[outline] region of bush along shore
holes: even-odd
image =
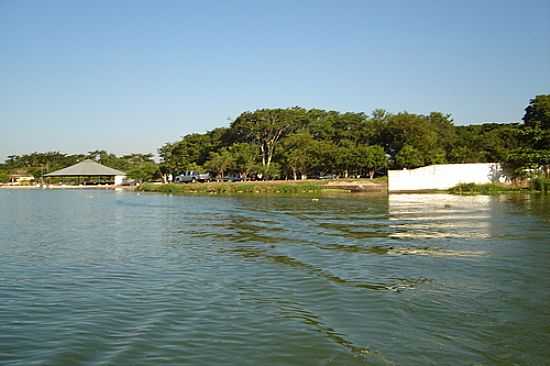
[[[372,179],[366,179],[348,180],[342,179],[322,181],[324,180],[285,181],[281,180],[277,181],[220,182],[196,183],[172,183],[168,184],[146,183],[135,188],[139,192],[154,192],[170,194],[269,194],[319,194],[323,192],[378,192],[387,193],[387,177]],[[422,193],[439,192],[445,192],[460,195],[488,195],[515,192],[539,192],[546,193],[550,192],[550,179],[540,178],[533,178],[529,185],[514,185],[498,183],[483,184],[467,183],[460,184],[445,191],[431,191]]]
[[[483,194],[487,195],[504,193],[509,192],[539,192],[546,193],[550,192],[550,179],[538,177],[531,180],[527,186],[522,186],[498,183],[481,184],[469,183],[462,183],[448,190],[449,193],[456,194]]]
[[[267,193],[297,194],[320,193],[324,191],[347,192],[387,192],[387,182],[385,178],[380,179],[342,180],[336,180],[324,181],[316,180],[294,181],[261,181],[239,182],[218,182],[178,184],[174,183],[168,184],[157,184],[145,183],[137,188],[138,191],[147,192],[156,192],[172,194],[198,193],[215,194]]]

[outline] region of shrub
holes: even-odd
[[[2,171],[0,171],[0,183],[7,183],[9,181],[9,177],[7,173],[8,172]]]
[[[465,183],[461,183],[454,187],[449,190],[450,193],[457,194],[493,194],[502,192],[513,191],[517,191],[521,189],[516,187],[501,184],[493,183],[485,184]]]
[[[531,180],[531,182],[530,186],[532,190],[540,191],[541,192],[548,193],[550,190],[550,178],[540,177],[536,177]]]

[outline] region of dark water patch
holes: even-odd
[[[368,347],[356,345],[345,337],[345,336],[326,324],[320,320],[319,316],[310,311],[295,305],[293,306],[285,305],[280,308],[283,318],[294,319],[299,320],[336,344],[344,348],[356,357],[362,358],[366,360],[370,355],[375,355],[376,353],[370,351]]]
[[[346,231],[350,231],[355,229],[374,228],[386,228],[389,226],[387,222],[383,223],[373,222],[369,218],[369,220],[363,223],[344,223],[324,222],[319,224],[320,227],[325,228]]]
[[[201,238],[214,237],[214,238],[219,237],[220,234],[211,232],[209,231],[192,231],[188,232],[182,232],[191,235],[191,237],[197,238]]]
[[[249,242],[269,244],[270,243],[281,243],[279,242],[294,243],[303,242],[284,235],[287,230],[283,227],[270,220],[259,220],[243,216],[227,216],[215,223],[208,225],[206,233],[197,232],[195,236],[208,236],[216,239],[239,243],[245,243]]]
[[[393,282],[388,289],[398,292],[402,290],[415,289],[421,285],[433,283],[432,279],[427,278],[423,277],[417,278],[393,278],[392,281]]]
[[[394,246],[368,246],[352,245],[334,244],[329,245],[324,245],[320,246],[321,249],[326,250],[342,252],[347,253],[355,253],[376,254],[383,255],[388,253]]]
[[[371,231],[364,230],[358,231],[357,228],[368,228],[369,225],[346,224],[328,223],[320,223],[319,227],[339,232],[338,234],[332,233],[328,233],[328,235],[343,235],[343,236],[355,239],[382,238],[390,238],[395,232],[390,226],[377,224],[372,228],[382,228],[387,229],[383,231],[379,230],[369,230]]]
[[[209,236],[215,239],[226,242],[241,243],[255,243],[272,244],[284,242],[292,242],[292,240],[281,237],[277,237],[262,235],[255,232],[246,231],[242,231],[237,233],[215,233]]]
[[[343,231],[343,236],[354,239],[359,239],[380,238],[391,238],[392,233],[388,232],[372,231]],[[330,235],[334,235],[336,234],[332,234]]]
[[[224,215],[223,218],[222,223],[218,223],[221,225],[228,223],[233,224],[265,224],[265,226],[260,227],[269,227],[269,225],[276,225],[279,223],[272,220],[259,218],[254,216],[232,215]]]
[[[211,227],[218,227],[226,229],[238,231],[257,232],[282,232],[286,230],[280,227],[264,225],[259,225],[252,223],[255,221],[248,221],[244,220],[242,221],[231,221],[219,223],[212,224]]]
[[[414,279],[405,279],[397,278],[387,283],[383,282],[378,282],[351,280],[346,279],[336,275],[328,271],[311,264],[309,264],[287,255],[281,255],[271,254],[267,249],[247,248],[237,248],[227,250],[227,252],[237,254],[246,259],[262,259],[276,264],[290,267],[315,275],[320,278],[323,278],[334,284],[342,286],[365,289],[372,290],[388,290],[398,292],[405,289],[413,289],[417,286],[423,283],[429,282],[429,280],[424,278]]]
[[[245,258],[258,258],[265,257],[267,256],[267,252],[266,250],[253,247],[249,247],[245,248],[244,247],[242,248],[236,248],[228,250],[224,250],[224,252],[233,254],[237,254],[242,257]]]

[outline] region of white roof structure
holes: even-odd
[[[92,160],[88,159],[73,165],[50,173],[45,175],[45,177],[56,177],[79,176],[125,176],[126,173],[100,164]]]

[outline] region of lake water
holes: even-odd
[[[331,197],[232,196],[174,196],[105,191],[0,191],[0,365],[12,365],[524,365],[550,365],[550,197],[523,195],[461,197],[448,195],[342,195]]]

